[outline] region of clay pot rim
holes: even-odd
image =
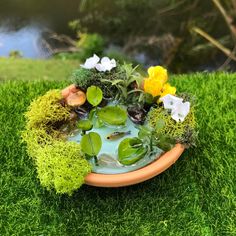
[[[163,172],[176,162],[183,152],[185,148],[184,147],[184,146],[180,144],[176,144],[171,150],[165,153],[159,158],[153,162],[146,166],[137,170],[131,172],[119,174],[104,174],[92,173],[88,174],[85,178],[85,184],[98,187],[122,187],[137,184],[147,180],[154,177],[159,174]]]

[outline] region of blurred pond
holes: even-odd
[[[217,10],[213,6],[211,1],[193,1],[183,0],[179,1],[175,0],[162,0],[158,1],[152,0],[101,0],[97,1],[83,0],[0,0],[0,56],[7,56],[14,51],[19,51],[23,57],[32,58],[46,58],[50,56],[50,52],[43,42],[50,33],[65,34],[75,38],[76,33],[68,27],[68,22],[78,19],[83,28],[92,33],[95,32],[100,34],[105,37],[108,43],[107,48],[113,47],[136,61],[146,66],[153,64],[163,64],[168,67],[171,71],[179,73],[200,70],[214,70],[224,63],[226,57],[220,52],[202,38],[191,33],[190,25],[200,25],[216,38],[220,38],[229,48],[233,48],[229,32]]]
[[[41,40],[45,32],[52,31],[65,34],[73,35],[73,32],[68,27],[68,22],[74,19],[78,16],[78,11],[79,1],[55,0],[42,0],[38,1],[32,0],[0,0],[0,56],[8,56],[10,52],[16,50],[20,51],[23,57],[32,58],[43,58],[48,57],[48,52],[41,44]]]

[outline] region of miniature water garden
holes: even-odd
[[[172,149],[178,142],[187,148],[195,144],[195,136],[196,138],[194,111],[194,101],[189,94],[176,94],[176,88],[169,84],[167,70],[160,66],[153,66],[148,69],[146,76],[138,72],[138,67],[134,67],[130,64],[119,64],[113,59],[106,57],[100,59],[97,55],[94,55],[72,73],[71,78],[74,83],[61,90],[51,90],[32,102],[26,114],[26,128],[22,136],[27,145],[28,153],[35,161],[39,178],[42,185],[48,188],[55,188],[57,192],[70,194],[84,183],[84,179],[89,173],[114,174],[125,173],[139,169],[158,159],[163,153]]]

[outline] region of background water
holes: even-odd
[[[234,48],[234,44],[229,30],[223,18],[211,1],[193,1],[162,0],[158,1],[152,0],[116,0],[112,1],[108,0],[100,0],[98,1],[88,0],[0,0],[0,56],[8,56],[11,51],[19,51],[23,57],[34,58],[48,58],[50,54],[43,40],[53,32],[60,34],[65,34],[75,38],[76,32],[71,30],[68,26],[68,22],[78,19],[81,25],[82,31],[92,33],[96,32],[105,37],[107,44],[107,48],[114,47],[138,63],[142,64],[147,67],[156,64],[161,64],[166,66],[171,72],[178,73],[183,73],[195,71],[211,71],[217,69],[224,63],[227,58],[224,54],[210,44],[200,36],[193,33],[191,29],[192,26],[198,26],[217,39],[230,49]],[[229,70],[236,70],[235,63],[229,63]]]
[[[37,1],[33,0],[0,0],[0,56],[8,56],[9,52],[13,50],[19,50],[22,54],[23,57],[36,58],[48,57],[47,53],[41,44],[41,39],[43,38],[43,34],[52,31],[63,34],[68,34],[73,36],[73,32],[68,28],[68,22],[74,19],[78,16],[78,11],[79,1],[69,0],[41,0]]]

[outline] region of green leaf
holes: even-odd
[[[145,126],[139,126],[139,130],[138,137],[141,139],[146,139],[146,138],[151,136],[151,132],[153,131],[149,130],[151,129]]]
[[[148,104],[152,104],[154,101],[154,99],[152,95],[147,93],[145,93],[144,97],[144,101]]]
[[[125,124],[127,119],[127,115],[126,110],[118,106],[106,106],[98,111],[97,114],[98,118],[104,122],[111,125],[123,125]]]
[[[104,126],[104,123],[101,119],[97,118],[94,123],[94,127],[96,128],[100,128]]]
[[[91,122],[94,118],[96,113],[96,110],[98,109],[94,108],[90,111],[89,115],[89,119]]]
[[[144,157],[147,152],[147,149],[142,145],[142,141],[140,139],[136,138],[126,138],[119,144],[118,151],[118,159],[121,164],[126,165],[131,165],[135,163],[139,160]]]
[[[166,135],[162,135],[160,134],[155,142],[156,147],[157,146],[164,151],[168,151],[172,149],[175,144],[175,140],[172,138]]]
[[[80,143],[82,151],[88,155],[90,156],[94,156],[98,155],[99,152],[102,146],[102,142],[101,138],[99,134],[95,132],[91,132],[83,136]]]
[[[79,120],[77,124],[77,127],[82,130],[84,131],[88,131],[92,129],[93,125],[91,121],[89,120]]]
[[[103,96],[102,90],[99,87],[95,86],[90,86],[87,90],[86,94],[88,102],[92,105],[95,106],[99,105],[101,103]]]

